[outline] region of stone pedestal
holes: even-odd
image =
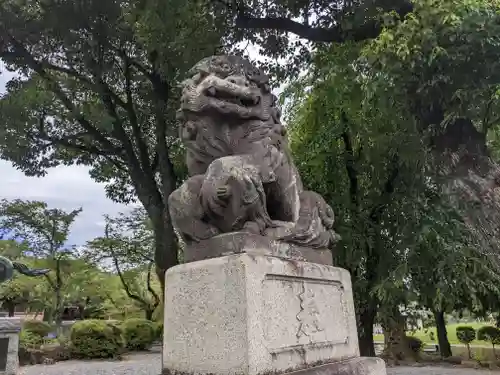
[[[177,266],[166,272],[163,374],[236,375],[254,375],[310,372],[341,375],[385,375],[385,366],[382,360],[370,358],[360,358],[350,276],[346,270],[325,265],[247,252],[194,262]]]
[[[15,375],[18,373],[19,363],[18,353],[19,345],[19,333],[21,329],[21,321],[17,318],[0,318],[0,375]]]

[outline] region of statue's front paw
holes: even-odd
[[[249,221],[245,223],[242,229],[243,232],[247,232],[253,234],[261,234],[261,230],[259,226],[256,222],[252,221]]]

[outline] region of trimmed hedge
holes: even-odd
[[[125,341],[125,345],[127,349],[132,350],[146,350],[150,348],[155,339],[155,332],[154,323],[148,320],[142,319],[128,319],[123,322],[121,326],[123,330],[123,336]]]
[[[19,339],[19,346],[22,348],[29,349],[38,348],[43,343],[43,339],[40,335],[36,334],[31,331],[27,330],[23,330],[20,332]]]
[[[114,334],[118,336],[123,337],[123,326],[122,328],[123,321],[113,320],[108,320],[107,319],[106,324],[108,324],[114,332]]]
[[[77,322],[72,326],[70,335],[71,343],[71,350],[73,355],[78,358],[84,358],[88,359],[97,358],[112,358],[117,357],[123,352],[124,344],[120,331],[115,323],[111,323],[101,320],[86,320]]]
[[[25,320],[22,325],[23,330],[25,331],[29,331],[34,334],[40,337],[46,337],[53,330],[52,326],[48,323],[44,321],[34,320]]]
[[[469,344],[476,339],[476,331],[473,327],[467,326],[457,326],[456,331],[457,339],[463,344]]]
[[[500,329],[493,326],[484,326],[480,328],[479,328],[477,332],[477,339],[481,341],[486,341],[492,343],[493,345],[497,345],[500,344]]]
[[[470,347],[470,343],[474,341],[476,337],[476,331],[473,327],[467,326],[460,326],[456,328],[456,332],[457,338],[461,343],[466,345],[468,352],[468,358],[471,359],[472,355]]]

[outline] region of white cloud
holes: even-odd
[[[3,178],[0,187],[0,198],[10,199],[36,200],[45,201],[52,208],[59,208],[68,211],[82,207],[84,211],[76,218],[68,243],[70,245],[83,245],[86,241],[103,234],[103,214],[115,215],[119,212],[128,210],[127,206],[115,203],[106,197],[104,186],[95,182],[89,177],[87,168],[76,166],[62,166],[51,169],[44,178],[28,177],[21,172],[17,170],[8,162],[0,160],[0,174]]]

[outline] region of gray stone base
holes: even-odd
[[[297,371],[287,373],[286,375],[386,375],[386,368],[385,363],[382,359],[378,358],[359,357],[345,361],[327,364],[313,367]]]
[[[346,270],[329,266],[274,257],[244,253],[184,264],[169,269],[166,273],[165,289],[163,367],[169,369],[177,374],[258,375],[274,373],[279,374],[307,366],[311,367],[319,363],[329,363],[347,358],[357,358],[359,354],[353,298],[350,276]]]
[[[244,232],[233,232],[219,235],[195,244],[191,244],[185,248],[183,256],[186,263],[219,257],[234,254],[239,254],[244,253],[256,255],[264,255],[326,265],[333,265],[332,253],[330,249],[322,249],[310,248],[282,242],[275,240],[271,238]]]
[[[283,373],[282,375],[386,375],[386,368],[385,363],[382,359],[378,358],[359,357],[348,360],[316,366],[296,371]],[[192,375],[192,374],[173,372],[168,369],[163,369],[162,375]]]

